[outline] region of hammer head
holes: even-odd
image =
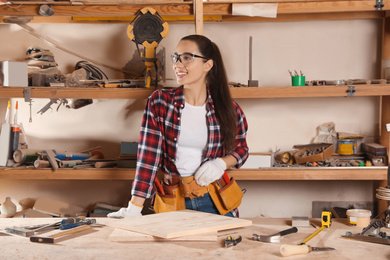
[[[253,234],[252,237],[252,239],[262,242],[271,243],[280,243],[281,239],[281,236],[279,234],[275,235],[259,235]]]
[[[54,243],[54,238],[50,237],[33,236],[32,237],[31,235],[30,240],[31,242],[42,243],[52,243],[50,244]]]
[[[281,236],[284,236],[288,234],[294,233],[298,231],[296,227],[294,227],[284,230],[272,235],[258,235],[254,234],[252,235],[252,239],[262,242],[273,243],[279,243],[281,240]]]

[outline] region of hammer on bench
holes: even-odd
[[[295,233],[299,230],[295,227],[292,227],[292,228],[284,230],[275,234],[271,235],[260,235],[254,234],[252,235],[252,239],[255,240],[262,242],[273,243],[279,243],[281,239],[281,236],[287,235],[293,233]]]

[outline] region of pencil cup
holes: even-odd
[[[292,86],[305,86],[305,76],[292,76]]]

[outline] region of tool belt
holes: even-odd
[[[208,192],[212,200],[221,215],[223,215],[240,206],[243,194],[235,180],[231,178],[229,183],[226,183],[223,178],[220,179],[206,186],[199,186],[196,182],[193,176],[187,177],[183,177],[164,174],[162,186],[165,194],[163,194],[157,190],[154,203],[154,209],[156,213],[160,213],[165,212],[181,210],[185,210],[185,198],[187,197],[191,199],[204,196]]]

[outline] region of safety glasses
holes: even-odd
[[[194,54],[190,53],[183,53],[181,54],[175,53],[171,55],[172,61],[175,65],[176,64],[178,60],[179,61],[184,65],[191,63],[196,59],[194,58],[200,58],[206,60],[208,60],[208,58]]]

